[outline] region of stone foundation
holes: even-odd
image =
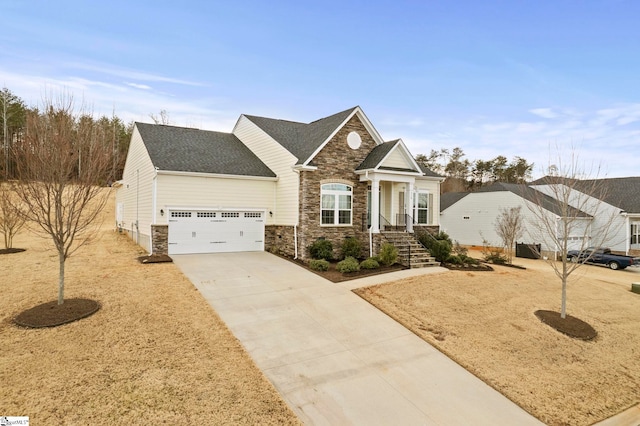
[[[168,225],[151,225],[152,235],[151,234],[152,246],[152,253],[158,255],[168,255]]]
[[[278,254],[293,257],[295,256],[295,229],[293,226],[265,225],[265,250],[275,254]]]

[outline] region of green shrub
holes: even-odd
[[[458,257],[460,257],[464,264],[471,264],[476,265],[480,263],[478,260],[469,256],[461,254],[459,254]]]
[[[437,261],[444,262],[451,256],[452,247],[450,242],[446,240],[435,240],[429,248],[431,254]]]
[[[446,262],[452,264],[457,265],[461,265],[465,264],[464,260],[458,255],[450,255]]]
[[[342,256],[343,258],[352,257],[356,258],[356,259],[361,257],[362,247],[361,241],[354,237],[347,237],[343,242],[341,248]]]
[[[483,247],[482,252],[484,261],[496,264],[508,264],[508,259],[504,253],[503,249],[498,247],[490,246],[488,240],[483,240]]]
[[[380,267],[379,263],[375,258],[371,257],[360,263],[360,267],[363,269],[376,269]]]
[[[392,244],[388,243],[383,243],[380,249],[380,252],[378,256],[380,261],[383,265],[388,266],[392,265],[397,262],[398,255],[398,251],[396,247]]]
[[[309,248],[309,253],[313,259],[323,259],[329,261],[333,259],[333,246],[330,240],[322,239],[317,239]]]
[[[503,253],[502,249],[492,249],[484,253],[483,252],[483,257],[486,262],[497,264],[506,264],[508,261],[507,257]]]
[[[329,265],[330,265],[328,261],[323,259],[314,259],[309,262],[309,266],[312,270],[321,271],[326,271],[329,269]]]
[[[345,259],[337,263],[336,270],[342,273],[355,272],[360,270],[360,266],[358,262],[355,258],[351,257],[346,257]]]
[[[440,231],[438,234],[432,235],[427,232],[422,233],[418,238],[420,242],[424,245],[433,257],[440,262],[447,262],[451,254],[454,245],[448,235],[444,231]]]

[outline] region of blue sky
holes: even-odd
[[[33,106],[48,92],[71,91],[77,101],[84,99],[97,115],[115,113],[126,120],[150,121],[149,114],[167,110],[172,124],[229,132],[241,113],[308,122],[359,104],[385,140],[402,138],[414,155],[434,149],[461,147],[469,160],[520,156],[535,164],[535,175],[539,177],[547,166],[556,162],[558,148],[564,156],[573,147],[587,167],[602,165],[600,176],[639,176],[640,137],[640,2],[632,0],[554,1],[239,1],[54,1],[0,0],[0,83]]]

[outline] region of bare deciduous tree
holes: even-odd
[[[159,116],[156,115],[152,113],[148,115],[154,122],[155,124],[168,125],[170,124],[170,120],[169,115],[167,111],[163,109],[159,112]]]
[[[4,237],[4,243],[5,249],[9,249],[13,248],[13,238],[21,229],[25,223],[24,209],[22,207],[22,203],[16,195],[15,184],[11,183],[0,183],[0,232]]]
[[[508,263],[511,264],[513,260],[513,250],[515,242],[524,234],[524,226],[522,216],[522,206],[517,207],[503,208],[500,209],[500,213],[494,223],[496,233],[501,239],[506,250]]]
[[[28,113],[24,138],[14,146],[17,173],[21,184],[16,186],[16,192],[24,204],[26,219],[33,223],[36,231],[51,239],[58,253],[59,267],[58,304],[64,303],[65,260],[92,238],[97,230],[99,214],[108,200],[108,190],[99,187],[111,166],[111,145],[103,142],[94,121],[82,108],[76,113],[73,99],[67,95],[61,95],[57,100],[45,99],[41,111],[32,111]]]
[[[575,150],[572,146],[571,152],[563,156],[558,148],[557,162],[548,168],[549,174],[533,187],[538,190],[538,196],[534,203],[527,203],[528,208],[535,218],[529,225],[527,232],[533,237],[544,243],[548,250],[552,250],[552,255],[542,256],[552,268],[562,284],[561,309],[561,318],[566,318],[567,283],[569,276],[584,262],[571,262],[567,255],[568,250],[573,249],[583,251],[589,246],[599,246],[608,240],[612,224],[615,222],[614,212],[607,210],[602,200],[605,199],[607,190],[605,181],[599,178],[599,167],[594,170],[583,167]],[[551,203],[545,194],[553,199]],[[598,221],[593,220],[598,216]]]

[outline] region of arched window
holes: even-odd
[[[352,225],[352,187],[346,184],[334,183],[321,185],[321,225]]]

